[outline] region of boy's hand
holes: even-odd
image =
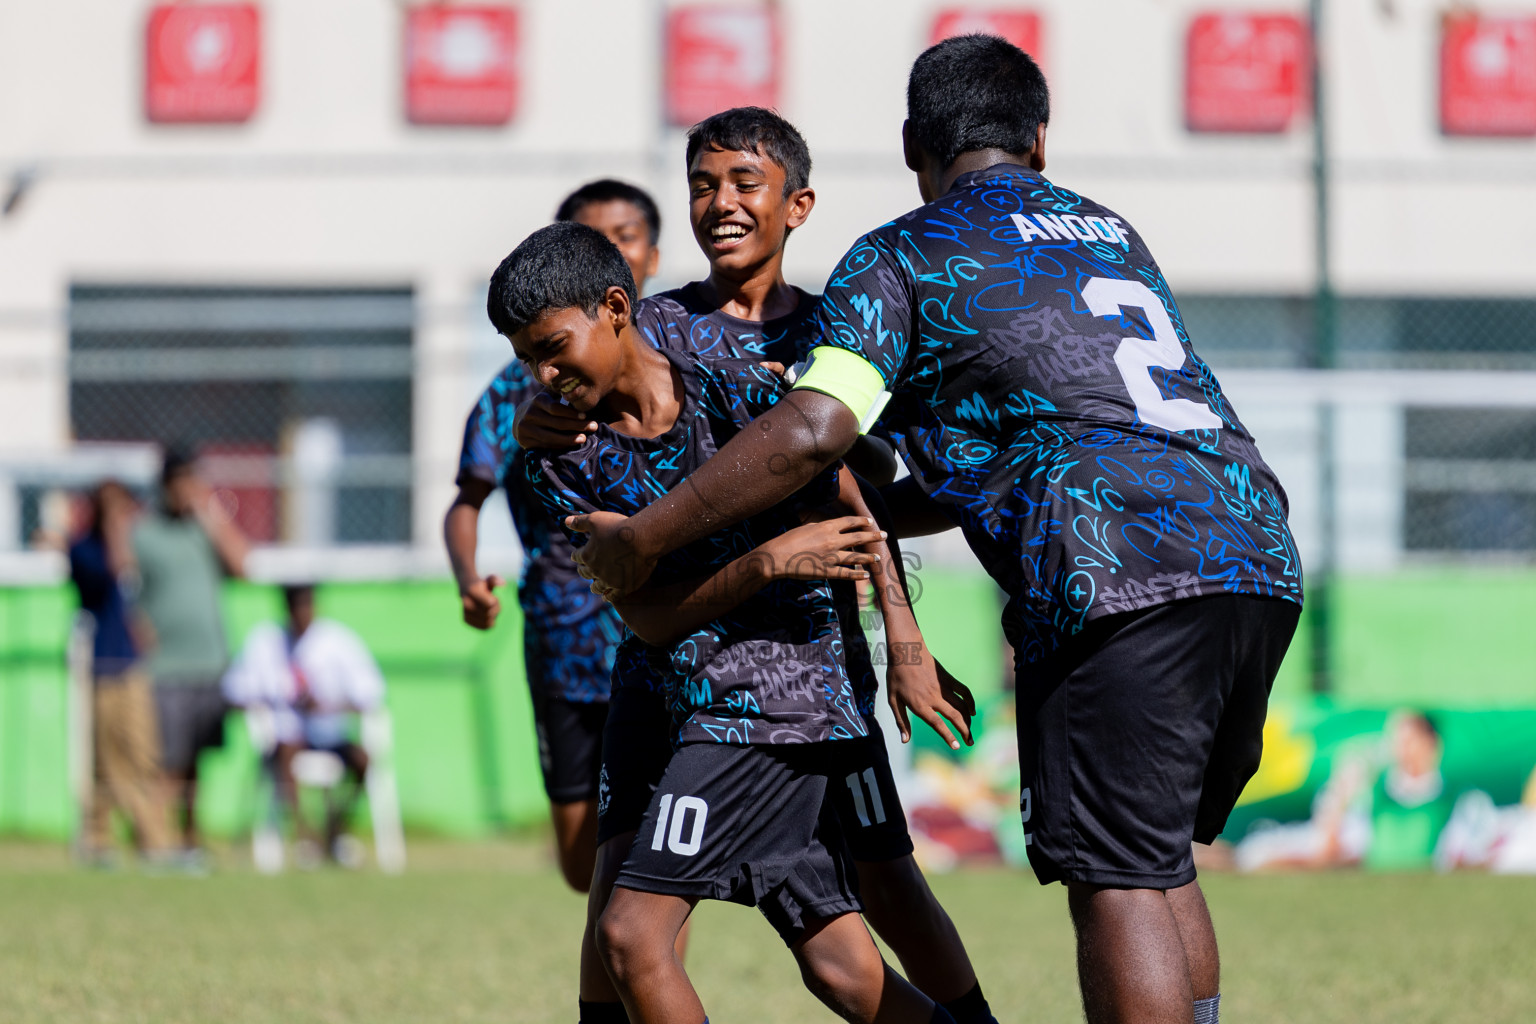
[[[493,575],[488,577],[477,579],[460,590],[464,621],[472,627],[486,631],[493,627],[500,610],[500,600],[494,593],[495,589],[503,584],[502,577]]]
[[[610,600],[633,592],[644,584],[654,570],[656,558],[644,558],[637,549],[635,531],[626,524],[629,517],[614,512],[599,511],[565,517],[566,528],[589,535],[587,543],[575,550],[574,557],[580,576],[592,581],[591,591]]]
[[[969,688],[955,677],[935,658],[934,662],[945,700],[964,716],[967,726],[976,714],[976,706],[974,697]]]
[[[588,435],[598,429],[598,424],[587,416],[559,402],[546,392],[540,392],[518,409],[514,420],[513,435],[518,444],[525,449],[547,449],[557,451],[569,451],[585,443]]]
[[[879,555],[855,549],[885,538],[873,519],[862,516],[843,516],[816,522],[811,522],[786,532],[766,543],[760,549],[766,557],[768,574],[775,579],[815,580],[819,579],[864,580],[870,578],[869,570],[860,568],[879,561]]]
[[[764,360],[757,364],[780,378],[786,378],[786,368],[784,364],[776,361]],[[793,384],[793,379],[788,381]]]
[[[949,726],[953,725],[969,746],[973,743],[969,724],[970,714],[974,712],[974,701],[966,688],[946,672],[922,642],[890,642],[890,659],[887,669],[888,698],[904,743],[912,739],[908,709],[914,712],[940,735],[951,749],[958,750],[960,746]],[[951,696],[961,703],[963,711],[950,702]]]

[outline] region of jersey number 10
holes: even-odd
[[[1090,279],[1082,290],[1082,296],[1092,314],[1099,317],[1120,316],[1125,307],[1141,309],[1152,328],[1153,338],[1123,337],[1115,351],[1114,360],[1139,417],[1144,423],[1174,432],[1189,430],[1216,430],[1223,425],[1221,418],[1206,405],[1185,399],[1166,399],[1151,376],[1151,367],[1175,370],[1183,366],[1186,356],[1163,303],[1146,285],[1135,281],[1100,277]]]

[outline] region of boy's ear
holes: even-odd
[[[1038,173],[1042,172],[1046,169],[1045,150],[1045,143],[1047,126],[1042,121],[1037,127],[1035,142],[1030,154],[1029,163],[1030,167]]]
[[[786,227],[791,230],[802,226],[808,218],[815,204],[816,197],[814,189],[807,187],[793,192],[788,201],[788,215],[786,219]]]
[[[908,169],[919,174],[925,171],[927,162],[923,151],[916,141],[913,136],[910,120],[904,120],[902,127],[902,137],[904,161]]]
[[[610,286],[607,290],[604,297],[604,307],[613,318],[615,330],[619,331],[630,323],[632,310],[628,292],[621,286]]]

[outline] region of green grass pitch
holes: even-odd
[[[0,1016],[8,1022],[339,1022],[574,1022],[576,949],[583,904],[559,883],[540,839],[490,844],[415,843],[411,872],[400,878],[326,871],[264,879],[236,863],[204,879],[77,871],[58,847],[0,845]],[[1205,879],[1225,955],[1223,1017],[1244,1022],[1447,1022],[1528,1019],[1536,1002],[1536,878],[1328,875]],[[989,869],[933,878],[933,886],[959,925],[1001,1024],[1080,1020],[1063,889],[1039,887],[1028,874]],[[715,1022],[834,1020],[805,993],[788,953],[754,910],[705,903],[696,914],[689,969]]]

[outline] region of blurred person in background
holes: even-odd
[[[1370,837],[1363,864],[1370,871],[1428,870],[1433,865],[1435,850],[1455,805],[1455,795],[1448,790],[1441,768],[1445,748],[1439,726],[1431,715],[1416,709],[1404,709],[1393,716],[1388,727],[1389,759],[1370,792]]]
[[[385,687],[380,669],[359,635],[340,622],[315,618],[315,586],[304,584],[284,587],[287,624],[265,623],[254,627],[224,681],[224,694],[229,703],[242,707],[265,706],[273,716],[275,743],[270,756],[280,798],[287,805],[303,849],[322,848],[328,858],[350,867],[360,863],[360,848],[344,831],[363,790],[370,761],[364,748],[351,737],[354,716],[382,707]],[[336,798],[328,800],[323,835],[317,836],[301,812],[293,760],[303,751],[324,751],[335,755],[345,767],[346,785]],[[312,853],[300,857],[301,862],[317,860]]]
[[[162,472],[158,510],[140,520],[132,538],[141,580],[139,607],[146,617],[153,645],[149,668],[154,681],[164,764],[184,850],[201,849],[196,813],[196,787],[199,756],[203,750],[222,746],[225,708],[220,682],[229,661],[220,597],[223,577],[243,577],[249,544],[197,472],[191,454],[174,448],[166,454]]]
[[[124,486],[112,480],[100,484],[89,496],[89,519],[83,534],[68,549],[71,579],[79,595],[81,607],[94,621],[91,671],[93,682],[92,717],[95,786],[86,822],[85,856],[95,862],[108,862],[112,851],[111,812],[115,805],[131,822],[138,851],[150,862],[168,857],[172,846],[165,805],[160,763],[160,739],[151,683],[140,661],[139,648],[132,632],[132,609],[124,587],[136,570],[131,535],[138,504]]]
[[[523,614],[526,676],[532,693],[540,764],[554,826],[560,868],[567,883],[579,893],[589,890],[595,861],[602,734],[607,718],[614,651],[623,631],[617,613],[576,574],[569,543],[551,518],[523,492],[517,467],[521,449],[512,435],[517,410],[542,390],[516,358],[489,385],[467,418],[457,480],[459,491],[444,520],[444,537],[459,590],[464,621],[475,629],[490,630],[500,613],[499,575],[481,576],[476,566],[479,514],[484,502],[498,487],[503,488],[525,557],[517,598]],[[621,251],[640,289],[659,263],[660,216],[654,201],[643,189],[605,178],[582,186],[560,203],[555,219],[581,223],[602,233]]]
[[[1315,797],[1310,819],[1254,830],[1235,849],[1235,866],[1244,871],[1357,867],[1380,872],[1428,870],[1435,865],[1437,848],[1457,806],[1457,794],[1449,790],[1441,770],[1445,747],[1436,719],[1422,710],[1405,708],[1389,715],[1379,741],[1369,749],[1347,751],[1335,756],[1328,780]]]

